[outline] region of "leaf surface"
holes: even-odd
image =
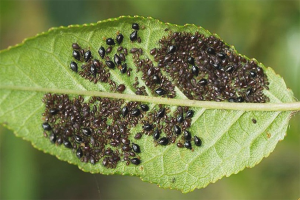
[[[119,162],[115,168],[106,168],[99,161],[95,165],[79,161],[73,151],[61,145],[55,145],[49,142],[49,138],[44,136],[42,127],[45,105],[41,100],[46,93],[68,93],[70,97],[77,97],[82,94],[87,102],[91,96],[104,95],[98,91],[111,93],[110,84],[99,82],[95,84],[83,78],[69,68],[69,64],[73,59],[72,54],[72,43],[76,42],[86,49],[90,49],[94,57],[101,60],[97,52],[100,46],[106,46],[105,39],[109,37],[114,37],[120,32],[125,36],[121,46],[128,49],[137,48],[143,49],[143,58],[148,58],[157,64],[150,53],[151,49],[160,47],[159,41],[163,36],[168,37],[169,31],[176,32],[186,32],[193,33],[198,32],[209,38],[212,34],[200,27],[192,25],[179,26],[161,22],[152,18],[134,17],[121,17],[116,19],[111,19],[93,24],[54,28],[47,32],[25,41],[19,45],[0,52],[0,122],[14,131],[16,135],[31,142],[33,146],[60,159],[76,165],[84,171],[93,173],[133,175],[138,176],[144,181],[155,183],[164,188],[178,189],[185,193],[192,191],[196,188],[202,188],[222,177],[237,173],[247,167],[253,167],[272,152],[278,142],[284,138],[292,111],[252,111],[238,110],[234,108],[236,103],[232,103],[232,109],[208,109],[204,107],[190,107],[195,111],[189,130],[192,134],[201,138],[203,143],[201,147],[194,146],[192,150],[185,148],[179,148],[174,144],[164,146],[158,145],[153,141],[153,137],[144,135],[140,140],[134,139],[135,134],[143,130],[141,121],[136,127],[129,129],[129,139],[140,146],[141,150],[140,154],[141,164],[137,165],[130,164],[127,166],[125,161]],[[135,101],[152,102],[148,104],[151,109],[157,108],[158,104],[166,104],[171,113],[184,101],[188,99],[179,86],[175,86],[177,106],[168,105],[168,98],[150,98],[157,95],[152,94],[150,88],[146,87],[149,98],[135,95],[136,90],[133,85],[137,76],[141,86],[145,85],[141,72],[137,72],[131,53],[126,58],[126,64],[133,69],[130,76],[121,74],[117,68],[110,70],[112,80],[118,84],[124,84],[127,89],[121,94],[117,93],[110,97],[117,99],[125,99],[125,103],[132,100],[123,94],[134,96]],[[264,70],[269,82],[268,89],[264,89],[263,93],[269,98],[269,103],[289,103],[295,101],[292,93],[286,86],[282,78],[275,74],[273,70],[257,64]],[[129,41],[129,36],[133,31],[131,23],[137,23],[141,26],[138,35],[141,39],[141,43]],[[115,45],[109,57],[113,57],[119,45]],[[231,51],[236,52],[234,47],[229,47]],[[249,104],[255,109],[256,104]],[[257,123],[252,123],[254,118]],[[230,103],[218,103],[221,105]],[[177,142],[183,139],[177,138]]]

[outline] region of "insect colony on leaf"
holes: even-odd
[[[137,95],[149,95],[147,91],[151,92],[151,95],[172,98],[176,97],[176,87],[189,99],[213,101],[246,102],[266,102],[270,100],[262,93],[263,89],[268,89],[268,80],[262,69],[253,60],[249,61],[236,53],[227,45],[219,39],[213,36],[207,37],[197,32],[193,34],[186,32],[169,32],[169,36],[163,36],[158,42],[161,47],[152,49],[149,52],[153,59],[143,58],[143,49],[134,47],[128,51],[126,47],[121,46],[117,47],[117,52],[113,56],[109,56],[116,44],[121,45],[123,41],[129,39],[132,44],[142,41],[138,34],[140,30],[139,24],[133,22],[132,27],[133,31],[127,38],[119,32],[115,39],[111,38],[106,39],[107,48],[100,46],[98,52],[101,60],[96,60],[97,54],[93,55],[91,50],[82,48],[76,43],[72,43],[73,55],[74,60],[69,65],[70,69],[84,78],[96,84],[99,81],[110,85],[110,91],[122,93],[127,90],[125,84],[118,84],[112,80],[109,71],[119,69],[121,76],[126,73],[130,78],[132,69],[136,68],[136,73],[140,73],[140,77],[136,77],[132,87]],[[44,120],[42,126],[45,135],[49,137],[50,142],[58,145],[62,145],[73,150],[77,157],[83,162],[94,164],[101,162],[106,168],[116,168],[119,162],[124,162],[128,165],[138,165],[143,162],[140,154],[145,149],[139,142],[143,135],[152,136],[154,144],[163,146],[174,144],[178,147],[192,150],[202,145],[202,139],[189,130],[195,111],[185,107],[177,107],[176,111],[171,111],[169,106],[157,105],[153,107],[144,103],[93,97],[87,103],[81,96],[71,99],[68,95],[46,94],[43,99],[46,108],[43,114]],[[128,66],[126,59],[128,52],[132,55],[134,67]],[[145,85],[139,87],[139,81],[143,80]],[[137,133],[131,137],[132,130]],[[82,63],[81,68],[77,66]]]

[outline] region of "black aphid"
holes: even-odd
[[[194,114],[194,111],[192,110],[188,110],[186,114],[186,118],[192,118]]]
[[[106,40],[106,44],[109,45],[115,45],[115,43],[113,39],[111,38],[107,38]]]
[[[73,43],[72,46],[73,49],[81,49],[81,48],[77,43]]]
[[[141,161],[139,160],[141,159],[135,158],[134,158],[130,160],[132,164],[137,165],[139,165]]]
[[[160,131],[156,128],[153,135],[154,140],[158,140],[160,136]]]
[[[84,55],[85,62],[87,62],[91,59],[92,55],[91,57],[91,51],[89,50],[85,52]]]
[[[192,57],[190,57],[187,59],[188,63],[193,65],[194,63],[194,58]]]
[[[248,88],[246,92],[246,96],[248,96],[252,94],[252,88]]]
[[[64,140],[63,143],[66,148],[72,148],[72,144],[67,140]]]
[[[160,84],[158,83],[160,83],[160,79],[158,75],[153,75],[152,79],[154,83]]]
[[[194,136],[194,142],[196,146],[201,146],[202,144],[202,142],[200,138],[196,136]]]
[[[112,61],[106,61],[107,68],[108,67],[112,69],[116,66],[115,65]]]
[[[191,140],[191,133],[189,131],[185,130],[183,136],[185,140]]]
[[[199,68],[197,66],[193,65],[191,70],[193,75],[198,76],[199,72]]]
[[[127,64],[125,63],[121,66],[120,71],[120,72],[124,74],[125,72],[126,74],[127,68]]]
[[[178,125],[174,125],[173,130],[176,135],[180,135],[181,133],[181,129]]]
[[[117,88],[116,90],[121,93],[126,89],[126,86],[124,84],[120,84]]]
[[[236,102],[244,102],[244,98],[242,97],[238,97],[236,100]]]
[[[99,54],[102,59],[103,59],[105,55],[105,51],[104,47],[101,46],[98,51]]]
[[[90,136],[91,134],[91,130],[88,128],[83,128],[82,131],[83,134],[87,136]]]
[[[114,61],[116,65],[120,65],[121,64],[121,60],[119,56],[116,54],[114,56]]]
[[[226,58],[226,54],[222,52],[216,54],[219,58],[223,60],[224,59]]]
[[[140,146],[134,143],[132,143],[132,150],[136,153],[140,153],[141,151],[140,150]]]
[[[130,40],[133,41],[137,40],[137,31],[133,31],[130,35]]]
[[[148,124],[144,124],[143,129],[146,131],[151,131],[153,127],[152,125],[147,123]]]
[[[167,145],[169,143],[169,139],[167,137],[163,137],[158,140],[158,144],[166,146],[164,145]]]
[[[257,75],[255,71],[250,71],[250,76],[254,78],[255,76],[256,78],[256,74]]]
[[[132,25],[132,29],[139,30],[139,25],[137,23],[133,23]]]
[[[91,76],[92,74],[95,78],[96,77],[97,71],[97,69],[94,64],[91,64],[90,69]]]
[[[140,115],[140,110],[137,108],[136,108],[131,111],[131,115],[136,117]]]
[[[207,85],[207,79],[202,78],[199,82],[200,85],[203,86]]]
[[[155,93],[160,96],[161,96],[165,94],[166,94],[165,90],[161,88],[159,88],[155,90]]]
[[[83,152],[82,152],[81,148],[78,148],[76,152],[76,156],[79,158],[81,158],[83,156]]]
[[[73,54],[72,54],[73,56],[76,60],[80,61],[81,55],[80,57],[80,52],[76,50],[73,50]]]
[[[257,122],[257,120],[253,118],[252,121],[255,125]]]
[[[162,118],[165,114],[165,108],[161,108],[160,111],[159,109],[156,115],[157,118]]]
[[[184,120],[183,114],[182,113],[177,116],[177,121],[178,123],[182,123]]]
[[[146,104],[141,104],[140,107],[143,111],[148,111],[149,110],[149,106]]]
[[[51,143],[55,143],[56,139],[56,135],[52,132],[49,136],[50,141]]]
[[[120,44],[122,43],[124,36],[122,34],[118,34],[116,38],[117,43]]]
[[[82,143],[83,141],[82,137],[78,135],[75,135],[74,138],[77,143]]]
[[[211,54],[215,54],[215,50],[211,47],[208,47],[207,49],[207,53]]]
[[[136,139],[141,139],[142,135],[142,133],[138,133],[133,137]]]
[[[78,72],[78,67],[77,63],[72,61],[70,64],[70,67],[72,71],[77,72]]]
[[[230,98],[229,97],[228,102],[236,102],[236,99],[234,98]]]
[[[128,114],[129,110],[127,106],[124,106],[121,111],[123,117],[124,117]]]
[[[170,47],[169,45],[167,52],[168,54],[173,53],[175,52],[177,48],[175,47],[177,46],[172,45]]]
[[[52,115],[56,115],[58,113],[58,109],[54,108],[50,108],[52,109],[49,109],[49,113]]]
[[[42,125],[42,128],[47,131],[51,130],[53,128],[46,122],[45,121]]]
[[[192,145],[190,141],[188,140],[184,142],[184,147],[186,147],[188,149],[192,149]]]

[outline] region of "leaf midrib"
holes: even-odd
[[[231,110],[252,111],[300,111],[300,102],[276,103],[236,103],[222,102],[206,101],[202,101],[182,99],[174,99],[158,97],[146,96],[125,94],[104,92],[94,91],[74,90],[66,89],[31,87],[20,86],[8,85],[0,85],[0,89],[7,90],[39,92],[48,93],[69,94],[87,96],[94,96],[105,97],[115,99],[122,99],[130,101],[146,102],[158,104],[171,105],[178,106],[197,107],[209,109]]]

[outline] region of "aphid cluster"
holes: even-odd
[[[143,116],[143,111],[139,109],[139,103],[135,102],[124,103],[122,100],[113,100],[106,98],[92,97],[87,104],[81,96],[72,100],[67,95],[47,94],[42,98],[46,106],[44,114],[44,122],[42,126],[45,131],[44,133],[49,139],[53,143],[57,145],[63,145],[67,148],[73,149],[79,159],[83,162],[89,162],[93,164],[97,162],[101,161],[104,166],[108,168],[115,168],[118,162],[123,161],[128,165],[131,163],[136,165],[141,162],[140,158],[137,154],[141,152],[139,144],[131,142],[128,137],[130,128],[135,126]],[[122,106],[127,110],[120,109]]]
[[[195,34],[184,32],[174,32],[159,40],[160,48],[154,48],[149,53],[154,56],[154,60],[158,63],[157,67],[167,73],[171,78],[173,83],[190,99],[213,101],[246,102],[266,102],[270,100],[263,93],[263,89],[268,89],[268,82],[267,77],[264,73],[262,68],[258,66],[257,62],[253,60],[249,61],[245,58],[232,51],[229,46],[219,39],[213,36],[207,37],[197,32]]]
[[[201,146],[201,139],[195,136],[194,139],[188,130],[194,111],[179,107],[172,116],[168,107],[160,106],[151,110],[147,104],[136,102],[125,102],[121,100],[112,100],[107,98],[93,97],[87,102],[80,96],[71,100],[68,95],[46,94],[43,99],[46,108],[43,117],[44,123],[41,125],[44,130],[44,135],[49,138],[50,142],[59,145],[63,145],[67,148],[70,148],[82,162],[89,162],[94,164],[100,161],[102,165],[108,168],[115,168],[119,162],[126,162],[126,165],[133,164],[137,165],[141,163],[139,155],[142,149],[137,142],[130,141],[130,130],[139,123],[143,125],[141,131],[134,136],[135,141],[140,139],[143,134],[151,136],[157,145],[168,145],[177,142],[177,146],[192,149],[192,139],[196,146]]]

